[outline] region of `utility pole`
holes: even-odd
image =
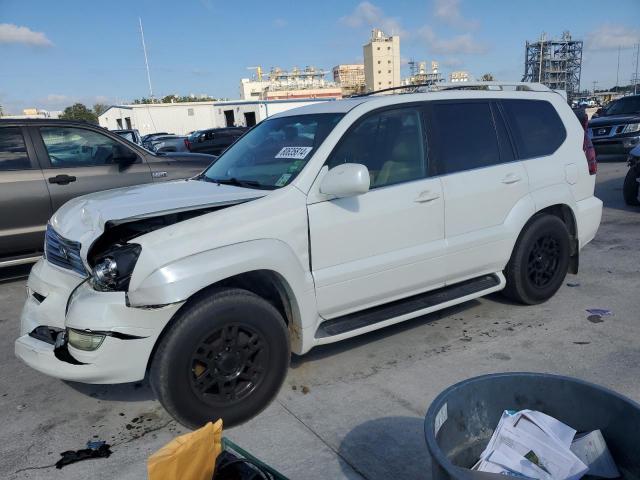
[[[593,83],[593,89],[592,91],[595,96],[596,86],[596,85],[598,82],[599,81],[595,80],[591,83]]]
[[[621,48],[619,45],[618,49],[617,64],[616,78],[616,82],[615,86],[618,87],[619,81],[619,74],[620,58],[620,54]]]
[[[150,95],[151,100],[153,101],[153,94],[151,82],[150,73],[147,54],[146,47],[141,19],[141,17],[139,17],[139,23],[142,43],[144,55],[146,70],[148,82]]]

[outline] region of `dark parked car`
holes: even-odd
[[[185,144],[185,139],[188,137],[175,135],[164,135],[155,137],[151,140],[149,150],[157,153],[166,152],[189,152]]]
[[[156,138],[161,136],[172,135],[174,135],[166,132],[156,132],[158,133],[154,133],[145,135],[141,138],[142,146],[147,149],[151,151],[151,142]]]
[[[113,132],[119,135],[129,141],[136,144],[141,145],[142,141],[138,129],[128,129],[126,130],[113,130]]]
[[[610,103],[602,112],[599,117],[591,119],[589,123],[589,133],[596,151],[598,161],[606,160],[621,161],[626,161],[629,153],[640,141],[640,95],[633,95],[618,99]]]
[[[125,140],[117,134],[91,124],[60,120],[0,120],[0,267],[34,261],[42,252],[46,224],[54,212],[69,199],[96,191],[139,184],[191,177],[198,174],[216,158],[210,155],[187,153],[155,154]]]
[[[237,127],[229,128],[217,128],[195,131],[185,139],[185,144],[190,152],[206,153],[214,155],[219,155],[246,132],[247,128]]]

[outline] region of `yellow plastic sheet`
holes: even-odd
[[[216,459],[222,449],[221,443],[222,437],[222,419],[214,423],[210,422],[196,431],[177,437],[149,457],[147,464],[148,480],[212,480]]]

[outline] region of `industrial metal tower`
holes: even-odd
[[[579,40],[572,40],[570,32],[565,31],[560,40],[546,40],[546,34],[542,34],[540,41],[534,42],[526,42],[525,59],[525,65],[523,81],[542,83],[552,89],[565,90],[569,100],[579,93],[581,72],[583,41]]]

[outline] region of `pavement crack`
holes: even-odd
[[[33,467],[27,467],[19,469],[14,472],[14,475],[22,472],[36,470],[40,470],[55,467],[56,463],[53,463],[53,464],[41,466]]]
[[[308,425],[298,416],[279,400],[276,401],[282,406],[282,408],[286,411],[308,430],[310,432],[328,448],[354,471],[364,479],[367,480],[368,478],[360,469],[353,464],[347,459],[338,451],[330,444],[326,441],[316,432]]]

